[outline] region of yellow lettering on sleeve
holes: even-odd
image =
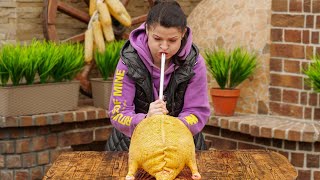
[[[121,107],[121,102],[116,99],[113,99],[113,102],[114,106],[112,112],[112,114],[116,114],[120,112],[119,111]]]
[[[128,116],[127,116],[125,120],[125,124],[126,126],[130,126],[132,119],[132,117]]]
[[[119,113],[120,114],[116,114],[112,119],[115,121],[118,121],[119,123],[119,118],[120,120],[123,116],[123,114]]]
[[[191,114],[190,115],[185,117],[186,122],[190,125],[194,125],[195,124],[198,122],[198,119],[195,115]]]
[[[124,115],[120,113],[112,117],[112,120],[119,122],[121,124],[126,126],[130,126],[132,119],[132,117],[130,116],[124,116]]]
[[[114,83],[113,96],[122,96],[122,94],[123,80],[125,73],[125,71],[123,70],[116,70]]]

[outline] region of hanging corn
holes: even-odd
[[[101,0],[98,0],[97,3],[97,9],[99,13],[99,19],[101,24],[105,39],[109,42],[109,41],[113,41],[115,37],[114,36],[113,30],[112,27],[112,22],[110,14],[106,4]]]
[[[98,51],[98,52],[103,53],[105,50],[105,44],[104,40],[101,26],[100,22],[96,20],[92,23],[93,29],[93,33],[94,41],[97,47]]]
[[[112,24],[108,25],[104,24],[101,24],[103,32],[104,35],[107,42],[113,41],[115,38],[113,31]]]
[[[96,10],[96,0],[90,0],[89,7],[89,14],[91,17]]]
[[[105,0],[105,2],[107,5],[109,9],[111,15],[116,19],[122,24],[127,27],[131,26],[131,18],[124,6],[119,0]]]
[[[88,28],[85,33],[85,61],[87,64],[91,64],[93,58],[93,54],[95,50],[95,46],[97,48],[98,52],[103,53],[105,50],[105,40],[108,42],[113,41],[115,38],[113,31],[111,15],[116,19],[122,24],[127,27],[131,26],[131,18],[127,11],[123,5],[119,0],[90,0],[89,11],[91,18],[89,23]]]
[[[106,25],[112,24],[111,17],[108,9],[106,4],[105,3],[104,4],[102,0],[98,0],[97,3],[97,9],[99,13],[99,19],[101,23],[103,23],[108,24]]]
[[[89,64],[89,62],[90,64],[93,58],[93,32],[92,27],[91,27],[87,29],[85,33],[85,62]]]

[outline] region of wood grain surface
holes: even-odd
[[[203,180],[243,180],[247,179],[276,180],[291,180],[297,178],[297,173],[295,169],[284,156],[276,152],[264,150],[237,150],[233,151],[213,150],[201,151],[196,152],[198,168]],[[44,177],[44,180],[54,179],[59,180],[69,179],[75,180],[79,179],[83,180],[87,179],[108,180],[124,180],[127,173],[128,167],[128,152],[105,152],[83,151],[76,151],[74,152],[70,152],[62,153],[53,164]],[[175,180],[192,180],[189,168],[185,167]],[[147,180],[155,180],[150,175],[141,169],[140,169],[136,175],[136,179]]]

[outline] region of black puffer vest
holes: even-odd
[[[149,106],[151,102],[155,101],[153,93],[153,88],[151,75],[133,47],[131,46],[129,41],[127,41],[122,50],[121,58],[128,68],[127,75],[136,82],[136,86],[135,84],[136,89],[134,102],[135,106],[135,113],[148,113]],[[189,54],[186,58],[183,64],[178,67],[171,76],[171,78],[164,93],[167,103],[167,108],[171,116],[177,117],[182,110],[184,102],[184,97],[189,80],[194,76],[193,68],[196,63],[196,60],[199,54],[197,47],[194,44]],[[129,147],[129,143],[127,147],[121,146],[128,143],[125,142],[130,142],[129,138],[123,140],[123,142],[118,141],[120,138],[125,138],[126,136],[114,128],[114,129],[107,143],[106,150],[112,151],[119,150],[127,150]],[[206,149],[202,133],[198,133],[198,134],[194,136],[195,145],[197,150],[201,150]],[[111,137],[113,136],[117,136],[119,138]],[[117,142],[109,142],[116,140]]]
[[[146,67],[131,45],[128,42],[123,49],[122,58],[123,62],[127,65],[128,69],[127,75],[131,78],[136,82],[136,90],[134,102],[136,109],[135,108],[136,113],[146,113],[147,115],[150,103],[155,101],[153,93],[152,82],[151,76]],[[198,49],[194,46],[192,46],[192,50],[185,60],[184,64],[175,70],[167,86],[168,88],[163,92],[166,97],[167,105],[168,112],[169,110],[169,115],[177,117],[181,111],[183,107],[184,101],[184,97],[187,86],[190,79],[194,76],[193,67],[195,65],[196,59],[198,55]]]

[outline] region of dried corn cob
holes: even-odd
[[[91,17],[96,10],[96,0],[90,0],[89,7],[89,14]]]
[[[99,18],[102,28],[105,38],[108,41],[113,41],[115,37],[114,36],[113,30],[112,27],[112,23],[110,14],[108,10],[107,5],[100,0],[97,3],[97,9],[99,13]]]
[[[106,4],[105,3],[104,4],[102,0],[98,0],[97,3],[97,9],[99,13],[99,17],[100,23],[103,23],[108,25],[112,24],[111,17],[108,9]]]
[[[113,41],[115,38],[113,31],[112,24],[108,25],[105,24],[101,24],[104,36],[107,42]]]
[[[105,0],[106,5],[107,4],[111,15],[116,19],[122,24],[127,27],[131,26],[131,18],[127,11],[123,5],[119,0]]]
[[[97,47],[98,51],[98,52],[103,53],[105,50],[105,44],[102,32],[102,30],[100,22],[97,20],[92,23],[93,29],[93,33],[94,41]]]
[[[90,64],[93,58],[93,32],[92,27],[88,29],[87,29],[85,33],[85,62],[89,64],[89,62]]]

